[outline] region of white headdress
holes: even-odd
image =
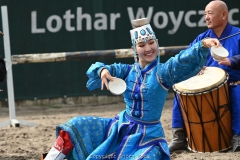
[[[152,29],[149,23],[147,18],[144,18],[140,19],[132,20],[131,23],[134,29],[130,30],[130,32],[132,44],[134,48],[134,58],[136,63],[137,61],[136,48],[136,44],[138,44],[140,42],[145,42],[149,40],[149,39],[153,39],[156,40],[156,38],[155,34]]]

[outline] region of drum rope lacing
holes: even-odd
[[[187,108],[182,107],[182,109],[186,114],[187,119],[183,119],[188,126],[190,131],[190,135],[189,144],[192,144],[198,151],[197,146],[195,140],[194,140],[191,128],[191,124],[200,124],[203,130],[202,131],[202,139],[206,139],[202,141],[202,146],[204,146],[204,152],[206,151],[205,144],[205,142],[207,146],[211,153],[213,150],[211,147],[210,143],[210,139],[208,139],[206,132],[206,130],[204,130],[204,124],[212,122],[217,125],[218,125],[218,140],[219,142],[218,147],[220,152],[225,150],[227,148],[222,148],[222,140],[224,145],[228,146],[226,137],[224,135],[224,131],[227,131],[221,120],[224,115],[228,112],[230,108],[229,98],[229,94],[230,93],[226,92],[228,88],[227,83],[226,83],[228,79],[228,75],[227,74],[226,78],[223,83],[217,86],[212,89],[202,92],[190,93],[184,93],[177,91],[175,87],[174,89],[175,93],[175,98],[177,97],[176,93],[178,93],[179,98],[183,99],[181,97],[186,95],[186,96],[190,95],[194,97],[195,102],[197,102],[197,95],[198,97],[200,94],[201,100],[201,104],[204,96],[205,100],[206,99],[212,110],[215,116],[215,119],[206,121],[203,121],[203,116],[201,112],[203,105],[199,108],[195,106],[192,100],[190,98],[190,102],[193,106],[199,118],[200,122],[190,122],[187,116],[188,115]],[[219,90],[216,89],[218,89],[223,86],[224,84],[224,88],[226,95],[227,99],[227,103],[220,106],[219,103]],[[210,91],[210,97],[212,101],[213,99],[213,92],[211,91],[217,90],[217,97],[218,106],[217,110],[214,102],[211,106],[211,103],[208,98],[207,98],[205,93],[209,93]],[[180,102],[183,107],[184,105],[181,103],[185,103],[188,107],[187,103],[187,99],[186,102]],[[228,138],[232,136],[227,132],[227,134]],[[220,109],[224,109],[223,111],[221,110],[221,115],[219,115]]]

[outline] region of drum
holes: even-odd
[[[228,74],[223,70],[219,68],[215,67],[205,67],[204,74],[195,76],[189,79],[176,84],[173,87],[180,104],[183,118],[187,134],[188,142],[188,149],[194,152],[213,152],[217,151],[219,152],[228,150],[232,147],[231,142],[232,135],[230,105],[228,85],[227,82],[228,78]]]

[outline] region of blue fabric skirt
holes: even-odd
[[[73,150],[67,156],[67,160],[82,160],[89,159],[87,160],[112,159],[143,159],[170,160],[170,155],[168,147],[166,141],[164,137],[164,133],[160,121],[152,122],[147,122],[134,119],[127,115],[125,111],[122,111],[119,115],[112,119],[108,118],[92,117],[76,117],[68,121],[67,123],[57,126],[57,137],[61,130],[65,130],[69,133],[71,141],[74,146]]]

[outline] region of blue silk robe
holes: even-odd
[[[170,158],[168,147],[160,120],[169,87],[171,87],[174,83],[179,82],[197,74],[205,64],[207,56],[208,50],[202,46],[201,42],[195,44],[190,48],[169,59],[166,63],[162,64],[155,60],[143,68],[137,63],[133,65],[123,64],[116,64],[108,65],[98,62],[91,65],[87,72],[89,79],[87,83],[87,87],[90,91],[101,87],[101,79],[99,76],[101,69],[106,67],[112,76],[124,79],[127,85],[127,89],[124,93],[124,100],[126,104],[126,109],[121,112],[114,118],[84,117],[76,117],[70,120],[66,123],[62,124],[57,127],[57,136],[60,130],[64,130],[68,132],[74,147],[72,151],[68,156],[68,159],[74,159],[78,160],[83,159],[134,159],[169,160]]]
[[[230,67],[223,65],[219,65],[218,62],[214,61],[209,52],[208,57],[208,59],[206,65],[207,66],[213,66],[221,68],[226,71],[229,75],[229,83],[239,81],[240,79],[240,34],[239,34],[232,37],[225,39],[221,41],[222,46],[228,50],[229,54],[228,58],[229,58],[231,62],[231,66]],[[230,96],[232,120],[232,129],[234,134],[236,135],[240,135],[240,100],[239,96],[240,92],[240,84],[236,85],[229,86]],[[207,37],[214,38],[221,39],[234,34],[240,31],[240,28],[227,24],[227,25],[222,34],[219,38],[217,38],[217,37],[214,32],[210,29],[198,35],[197,38],[189,45],[191,46],[198,42]],[[172,117],[172,127],[175,128],[180,128],[185,127],[183,123],[182,118],[178,104],[179,104],[175,99],[173,108]]]

